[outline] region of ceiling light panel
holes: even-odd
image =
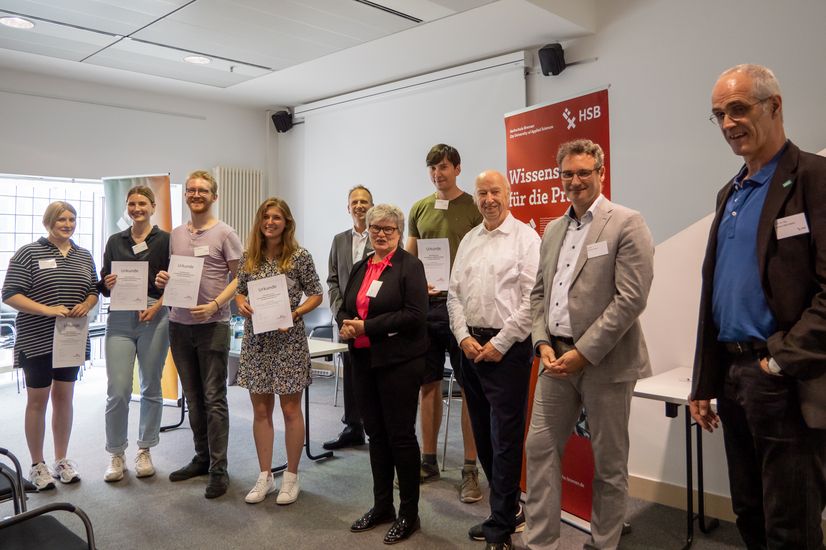
[[[269,70],[210,57],[210,64],[198,65],[184,62],[183,58],[189,55],[202,55],[195,52],[187,52],[134,40],[124,40],[89,58],[85,63],[137,72],[184,81],[224,88],[270,73]]]
[[[190,0],[2,0],[2,9],[41,18],[90,29],[98,30],[125,36],[186,4]]]
[[[115,37],[108,35],[42,21],[35,21],[36,25],[33,29],[25,30],[0,26],[0,48],[20,51],[71,60],[78,61],[116,41]],[[8,15],[5,11],[0,10],[0,17]]]
[[[414,23],[394,15],[347,0],[199,0],[136,34],[135,37],[151,41],[279,69],[294,65],[410,28]]]

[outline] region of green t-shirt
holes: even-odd
[[[449,242],[451,269],[459,245],[465,234],[474,227],[482,223],[483,219],[475,203],[472,195],[465,192],[449,202],[447,210],[440,210],[435,208],[437,194],[433,193],[415,203],[411,208],[408,219],[408,230],[409,236],[419,239],[442,238],[448,238]]]

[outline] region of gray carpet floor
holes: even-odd
[[[371,479],[367,447],[337,451],[332,459],[314,462],[303,456],[299,471],[302,490],[297,503],[278,507],[273,494],[259,505],[248,505],[242,500],[257,478],[258,470],[251,430],[251,411],[247,391],[234,386],[229,389],[230,430],[229,449],[230,490],[224,497],[207,501],[203,495],[206,477],[173,484],[167,480],[169,472],[189,462],[193,452],[191,433],[187,426],[162,434],[160,445],[151,450],[158,475],[137,480],[131,467],[136,449],[133,443],[126,452],[130,470],[123,481],[111,484],[102,481],[108,458],[104,450],[103,420],[106,388],[105,369],[99,366],[87,369],[82,380],[76,385],[74,430],[70,446],[70,458],[76,461],[83,479],[82,483],[58,486],[56,490],[29,496],[29,508],[59,500],[76,504],[90,515],[100,549],[264,549],[381,548],[384,527],[362,534],[350,534],[348,526],[371,506]],[[458,502],[458,487],[462,457],[458,405],[451,414],[446,470],[439,481],[422,486],[420,509],[422,529],[401,546],[411,548],[484,548],[483,543],[469,541],[467,528],[483,519],[489,512],[487,497],[474,505]],[[621,549],[681,549],[685,535],[685,513],[680,510],[632,499],[626,516],[634,531],[623,537]],[[0,375],[0,402],[2,406],[0,445],[15,452],[28,471],[29,458],[22,427],[26,393],[18,394],[11,374]],[[332,406],[333,380],[315,379],[310,391],[311,411],[311,450],[320,453],[321,443],[339,433],[342,408]],[[733,525],[725,522],[708,536],[696,531],[693,549],[719,550],[743,547]],[[561,550],[581,548],[588,535],[563,524]],[[276,409],[275,463],[284,462],[282,421]],[[138,417],[138,403],[131,403],[130,440],[134,443]],[[164,424],[175,423],[180,415],[178,408],[166,407]],[[80,533],[80,522],[66,514],[58,516]],[[13,511],[9,502],[0,504],[0,516],[10,515]],[[47,458],[52,455],[51,434],[46,435]],[[521,535],[514,535],[515,544],[521,546]]]

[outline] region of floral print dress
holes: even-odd
[[[285,332],[273,331],[254,335],[251,319],[245,319],[237,383],[252,393],[285,395],[301,392],[311,383],[310,370],[310,358],[303,320],[298,318],[293,326]],[[292,268],[285,272],[291,311],[300,306],[302,294],[310,296],[323,294],[323,290],[310,253],[306,249],[299,247],[292,256]],[[240,260],[239,264],[237,293],[248,295],[247,282],[282,274],[277,261],[264,259],[254,272],[247,272],[244,267],[246,259],[246,253]]]

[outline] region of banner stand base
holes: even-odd
[[[591,533],[590,526],[590,522],[563,510],[561,513],[561,520],[565,523],[584,532],[589,534]]]

